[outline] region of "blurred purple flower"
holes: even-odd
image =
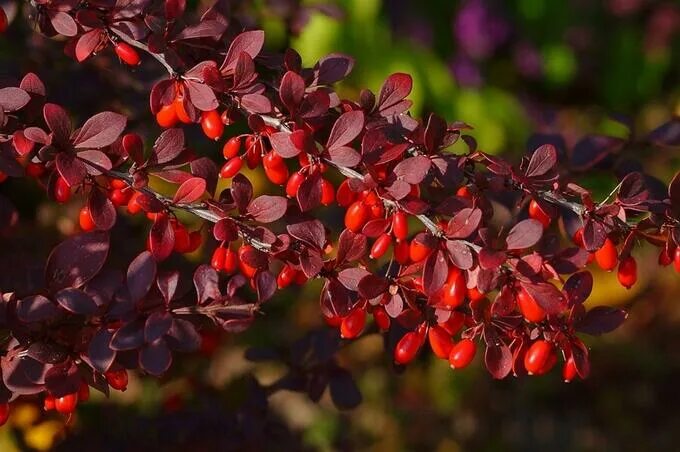
[[[460,55],[450,62],[450,68],[453,73],[457,83],[464,87],[476,87],[483,84],[482,76],[475,62],[471,59],[464,55]]]
[[[525,42],[520,42],[515,47],[513,53],[513,61],[519,73],[528,78],[538,78],[542,73],[542,59],[540,54],[536,48],[531,43]]]
[[[470,57],[478,60],[489,58],[496,48],[503,44],[510,34],[510,24],[503,18],[494,12],[489,3],[484,0],[468,0],[462,5],[454,19],[453,26],[453,34],[461,50]]]

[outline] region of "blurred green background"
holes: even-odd
[[[591,340],[593,373],[588,380],[563,384],[557,371],[545,377],[493,381],[480,363],[453,373],[446,364],[427,353],[401,373],[396,373],[378,335],[369,335],[343,348],[338,361],[353,372],[365,399],[359,408],[344,413],[334,408],[327,393],[317,405],[304,394],[277,392],[267,406],[248,397],[252,374],[263,385],[273,382],[286,370],[282,365],[249,363],[242,355],[248,346],[290,345],[311,329],[324,327],[318,309],[318,284],[278,294],[252,328],[242,335],[215,337],[216,348],[194,356],[179,356],[168,376],[160,381],[134,378],[128,391],[109,400],[94,395],[69,426],[56,414],[45,415],[30,401],[16,408],[10,421],[13,428],[0,430],[0,450],[147,450],[151,447],[167,450],[362,450],[395,451],[428,450],[539,451],[680,450],[679,380],[680,376],[680,282],[671,269],[658,269],[651,249],[639,254],[640,282],[631,292],[621,288],[612,274],[598,274],[591,304],[631,305],[629,321],[616,333]],[[519,159],[534,133],[563,135],[567,149],[585,134],[596,133],[625,137],[629,130],[620,123],[624,116],[637,136],[644,134],[680,112],[680,5],[673,1],[629,0],[465,0],[345,0],[301,3],[293,0],[235,1],[235,14],[253,15],[267,33],[267,49],[295,48],[309,67],[329,52],[344,52],[357,58],[353,74],[337,88],[342,97],[355,98],[363,87],[378,91],[387,74],[399,71],[414,75],[414,117],[433,111],[448,119],[469,122],[481,149]],[[135,127],[151,136],[158,131],[149,124],[145,93],[158,72],[127,74],[110,55],[101,55],[81,67],[69,62],[59,53],[63,44],[34,36],[25,24],[13,23],[9,39],[0,39],[1,76],[16,76],[30,69],[39,73],[54,90],[56,100],[92,113],[103,106],[127,109]],[[34,187],[25,198],[16,197],[30,187],[17,182],[1,191],[21,204],[26,236],[37,251],[42,240],[54,243],[55,231],[66,235],[75,229],[77,205],[58,209],[46,203]],[[644,169],[667,182],[679,163],[677,152],[644,153]],[[232,439],[251,431],[238,421],[246,413],[256,413],[265,426],[254,430],[265,442],[257,446]],[[611,171],[596,171],[583,176],[600,198],[614,185]],[[145,225],[127,220],[116,229],[119,237],[142,237]],[[217,156],[219,151],[202,140],[199,152]],[[205,249],[179,266],[207,260]],[[328,221],[338,221],[338,212],[328,209]],[[132,242],[126,251],[131,257],[139,244]],[[8,248],[24,246],[20,240],[7,244]],[[30,51],[16,44],[25,41]]]

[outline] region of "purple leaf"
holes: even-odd
[[[219,282],[219,277],[216,271],[209,265],[204,264],[198,267],[194,273],[193,280],[197,296],[198,304],[202,304],[211,299],[218,299],[221,295],[218,284]]]
[[[189,79],[185,84],[190,102],[198,109],[202,111],[210,111],[219,107],[219,103],[212,88],[204,83],[197,82]]]
[[[92,190],[88,199],[88,207],[92,220],[98,230],[109,230],[115,225],[117,213],[113,204],[109,198],[100,190],[96,188]]]
[[[43,106],[43,116],[48,127],[53,134],[56,141],[61,144],[65,144],[69,142],[69,139],[72,132],[72,125],[67,113],[62,107],[56,104],[48,103]]]
[[[114,350],[119,351],[139,349],[144,343],[144,323],[140,320],[134,320],[129,322],[121,327],[115,332],[110,341],[110,347]]]
[[[436,252],[430,253],[425,262],[423,269],[423,286],[427,295],[431,295],[438,291],[445,284],[448,274],[448,262],[444,253],[442,250],[437,250]]]
[[[563,290],[567,297],[569,306],[582,305],[591,293],[593,286],[593,278],[591,273],[587,271],[584,271],[574,274],[566,281],[563,287]]]
[[[206,188],[206,181],[199,177],[194,177],[185,181],[178,189],[173,198],[173,203],[178,204],[188,204],[200,199],[205,192]]]
[[[97,370],[101,372],[106,372],[110,367],[116,357],[116,353],[109,345],[113,336],[113,332],[109,332],[106,328],[100,328],[93,336],[88,347],[88,356],[90,361]]]
[[[95,276],[101,269],[107,257],[109,249],[109,235],[105,232],[92,232],[74,236],[59,244],[52,251],[46,263],[45,278],[51,291],[56,291],[68,287],[80,287]]]
[[[78,159],[77,159],[75,155],[65,152],[61,152],[57,154],[55,161],[57,169],[62,178],[65,180],[70,187],[76,186],[82,183],[87,174],[87,169],[84,163]]]
[[[281,196],[262,195],[255,199],[248,205],[247,212],[250,215],[257,221],[261,223],[269,223],[277,220],[283,217],[287,209],[288,205],[287,199]]]
[[[168,345],[174,350],[186,352],[190,352],[198,349],[201,344],[201,338],[192,323],[188,321],[180,319],[174,319],[173,323],[165,339]]]
[[[648,135],[647,139],[653,143],[663,146],[680,146],[680,117],[675,117],[654,130]]]
[[[529,248],[537,243],[541,238],[543,234],[543,226],[539,221],[532,219],[527,219],[519,222],[511,229],[506,239],[506,245],[509,250],[519,250]]]
[[[27,323],[47,321],[57,318],[60,314],[58,307],[49,299],[41,295],[25,297],[17,302],[17,316],[20,321]]]
[[[411,105],[411,101],[404,101],[404,98],[410,94],[412,87],[412,79],[410,75],[403,73],[396,73],[389,76],[381,88],[378,101],[378,108],[383,116],[389,116],[399,114],[408,109]]]
[[[152,254],[157,261],[163,260],[171,254],[174,248],[174,243],[175,241],[173,228],[166,215],[159,215],[155,219],[150,232],[149,239],[149,247]]]
[[[277,289],[277,285],[276,278],[268,271],[261,271],[256,274],[255,279],[255,287],[259,302],[264,302],[268,300],[273,296]]]
[[[544,144],[534,151],[526,171],[526,177],[536,177],[544,175],[553,169],[557,162],[557,152],[554,146],[550,144]]]
[[[237,174],[232,180],[231,189],[231,195],[240,213],[245,213],[253,195],[253,186],[247,177],[241,174]]]
[[[495,344],[487,344],[485,355],[485,365],[490,374],[496,379],[503,379],[509,374],[512,369],[512,354],[508,346],[504,344],[497,345]]]
[[[344,410],[349,410],[357,407],[362,401],[362,395],[351,375],[346,369],[339,369],[331,374],[329,385],[330,394],[334,405],[339,409]]]
[[[329,149],[342,147],[350,143],[359,136],[363,128],[364,122],[364,113],[360,110],[347,112],[341,115],[334,124],[327,142],[327,147]]]
[[[30,95],[21,88],[13,87],[0,88],[0,110],[4,110],[6,112],[11,112],[19,110],[28,104],[30,100]]]
[[[60,306],[73,314],[82,315],[91,315],[98,311],[98,306],[90,296],[81,290],[73,288],[65,288],[56,293],[55,299]]]
[[[127,118],[123,115],[108,111],[99,113],[87,120],[78,133],[74,141],[74,146],[78,149],[95,149],[104,147],[109,145],[119,138],[126,125]]]
[[[299,187],[297,194],[297,200],[301,210],[304,212],[308,211],[317,206],[321,203],[322,191],[320,173],[314,173],[306,178]]]
[[[83,161],[86,165],[86,171],[91,175],[97,176],[102,174],[101,170],[108,170],[112,169],[112,162],[106,154],[98,150],[86,150],[78,153],[77,156],[79,160]]]
[[[148,344],[140,350],[139,357],[139,362],[140,368],[152,375],[159,376],[168,370],[172,362],[172,355],[164,340],[159,340],[153,343]]]
[[[163,164],[174,160],[185,148],[185,141],[183,129],[168,129],[161,134],[153,145],[154,156],[153,163],[158,164]]]
[[[599,335],[611,332],[619,327],[626,319],[628,315],[626,311],[622,309],[605,306],[597,306],[587,312],[585,316],[576,326],[577,331],[592,335]]]
[[[230,242],[236,240],[238,237],[238,228],[236,224],[233,219],[229,218],[223,218],[217,222],[213,228],[213,234],[216,240],[221,241],[225,241]]]
[[[281,101],[291,114],[295,113],[304,96],[305,88],[305,83],[303,78],[295,72],[289,71],[284,74],[284,75],[281,81],[279,92],[279,94]]]
[[[361,157],[359,153],[352,148],[347,146],[341,146],[328,149],[329,159],[334,163],[341,166],[350,168],[354,167],[360,163]]]
[[[330,54],[320,59],[314,68],[317,84],[324,85],[331,85],[347,77],[352,70],[354,63],[354,59],[348,56],[342,54],[334,53],[335,54]]]
[[[148,292],[155,279],[157,270],[156,262],[149,251],[144,251],[137,256],[128,266],[126,282],[131,299],[135,302],[142,299]]]
[[[462,239],[471,235],[479,226],[482,216],[482,211],[477,208],[464,208],[452,217],[448,224],[446,234],[449,238],[458,238]]]
[[[393,171],[396,177],[410,184],[417,184],[421,183],[428,173],[432,163],[430,159],[424,156],[413,156],[415,157],[410,157],[403,160],[396,165]]]
[[[147,317],[144,328],[144,337],[146,342],[149,343],[156,341],[165,335],[169,330],[173,322],[172,316],[168,312],[156,311]]]
[[[470,249],[464,242],[457,240],[447,240],[446,245],[451,260],[456,267],[465,270],[471,269],[474,263],[472,253]]]
[[[64,36],[71,37],[78,35],[78,26],[75,21],[71,15],[65,12],[61,11],[57,11],[50,9],[48,12],[51,24],[58,33]]]
[[[309,278],[314,278],[320,272],[323,267],[323,260],[319,250],[311,248],[304,248],[300,254],[300,265],[304,274]]]
[[[284,158],[291,158],[296,156],[300,153],[300,149],[295,146],[291,140],[291,134],[287,132],[278,132],[273,134],[269,137],[273,148],[277,154]],[[304,131],[300,130],[292,133],[304,134]]]
[[[97,29],[93,29],[81,35],[78,39],[75,48],[75,54],[77,62],[82,62],[88,58],[101,44],[103,35],[101,30]]]
[[[239,57],[242,52],[247,53],[253,60],[260,52],[264,43],[264,31],[259,30],[255,30],[242,33],[236,36],[229,47],[226,57],[220,69],[221,73],[227,73],[233,71],[235,68]]]
[[[203,38],[219,39],[226,29],[225,24],[217,20],[204,19],[197,23],[186,27],[172,40],[175,42],[181,40]],[[166,5],[167,7],[167,0]]]
[[[287,230],[290,235],[295,238],[313,246],[319,249],[322,249],[326,241],[326,233],[322,222],[318,220],[310,220],[302,222],[291,224],[287,226]]]

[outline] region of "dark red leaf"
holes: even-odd
[[[291,224],[287,226],[287,230],[290,235],[295,238],[313,246],[318,249],[322,249],[326,241],[326,233],[322,222],[318,220],[311,220],[298,223]]]
[[[62,178],[72,187],[76,186],[82,183],[87,174],[87,169],[84,163],[74,156],[76,155],[65,152],[61,152],[57,154],[55,161],[57,169]]]
[[[399,114],[406,110],[410,107],[410,102],[406,103],[403,102],[404,98],[410,94],[412,87],[412,79],[410,75],[403,73],[396,73],[389,76],[383,85],[380,92],[378,102],[378,108],[384,116]]]
[[[93,366],[100,372],[106,372],[110,367],[116,357],[116,353],[109,345],[113,336],[113,332],[108,331],[107,328],[101,328],[95,333],[90,342],[88,348],[88,357]]]
[[[329,149],[342,147],[350,143],[359,136],[363,128],[364,122],[364,113],[360,110],[356,110],[347,112],[341,115],[334,124],[327,142],[327,147]]]
[[[125,127],[128,119],[123,115],[108,111],[99,113],[87,120],[78,133],[74,140],[74,146],[78,149],[86,149],[101,148],[109,145],[119,138]]]
[[[20,109],[27,105],[30,100],[30,96],[27,92],[20,88],[14,87],[8,87],[4,88],[0,88],[0,109],[6,112],[12,112]]]
[[[161,134],[153,145],[154,156],[151,163],[158,164],[163,164],[171,161],[178,157],[185,148],[185,139],[183,129],[168,129]]]
[[[219,277],[216,271],[209,265],[204,264],[198,267],[194,273],[193,280],[197,295],[198,304],[204,304],[207,300],[214,299],[218,299],[221,295],[221,293],[218,285]]]
[[[262,223],[269,223],[277,220],[283,217],[286,212],[288,205],[287,199],[281,196],[263,195],[256,198],[248,205],[247,212],[255,220]]]
[[[173,251],[175,238],[174,237],[174,231],[170,222],[166,215],[159,215],[155,219],[150,232],[149,239],[150,250],[152,254],[157,261],[165,260]]]
[[[23,298],[17,302],[17,316],[20,321],[28,323],[47,321],[57,318],[60,314],[57,305],[47,298],[41,295],[36,295]]]
[[[567,306],[567,301],[562,292],[557,289],[554,285],[546,282],[532,283],[533,282],[522,281],[520,284],[538,304],[542,308],[549,314],[560,314]]]
[[[113,204],[105,194],[100,190],[95,188],[90,193],[88,200],[88,206],[91,218],[98,230],[109,230],[115,225],[117,213]]]
[[[172,355],[164,340],[161,339],[153,343],[148,344],[140,350],[139,357],[139,362],[140,368],[152,375],[159,376],[168,370],[172,362]]]
[[[153,342],[163,337],[169,330],[173,322],[172,316],[167,312],[162,311],[152,312],[146,320],[144,330],[144,336],[147,343]]]
[[[230,218],[223,218],[216,223],[213,229],[213,234],[216,240],[221,241],[225,241],[230,242],[236,240],[238,237],[238,228],[235,222]]]
[[[605,306],[597,306],[587,312],[586,316],[576,325],[577,331],[592,335],[599,335],[611,332],[619,327],[626,319],[628,315],[626,311],[622,309]]]
[[[464,242],[457,240],[449,240],[445,243],[452,262],[457,267],[464,270],[470,269],[474,264],[473,256],[471,250]]]
[[[305,90],[305,83],[303,78],[295,72],[289,71],[284,74],[284,75],[281,81],[279,92],[281,101],[291,114],[295,114],[298,106],[302,101]]]
[[[314,173],[303,181],[298,190],[297,195],[297,200],[301,210],[304,212],[308,211],[320,204],[322,195],[321,180],[319,173]]]
[[[65,288],[56,293],[55,299],[60,306],[73,314],[84,315],[91,315],[98,311],[98,306],[90,296],[81,290],[73,288]]]
[[[68,287],[80,287],[95,276],[101,269],[107,257],[109,249],[109,236],[107,232],[93,232],[74,236],[61,243],[54,248],[49,256],[46,264],[45,277],[49,287],[53,292]]]
[[[423,269],[423,286],[427,295],[431,295],[438,291],[445,284],[448,274],[448,262],[444,253],[442,250],[438,250],[430,254],[426,260]]]
[[[114,350],[119,351],[139,349],[144,343],[144,322],[140,320],[134,320],[127,323],[118,329],[111,338],[109,346]]]
[[[563,290],[566,295],[569,306],[581,305],[591,294],[593,286],[593,278],[591,273],[587,271],[583,271],[574,274],[566,281],[563,287]]]
[[[393,172],[396,177],[410,184],[417,184],[421,183],[428,173],[432,163],[430,159],[424,156],[414,156],[401,161],[394,168]]]
[[[67,113],[62,107],[56,104],[48,103],[43,106],[43,116],[48,127],[53,134],[54,139],[57,143],[64,144],[68,143],[72,130],[72,125]]]
[[[534,151],[526,171],[526,177],[536,177],[543,176],[554,168],[557,162],[557,152],[554,146],[550,144],[544,144]]]
[[[157,269],[156,262],[149,251],[144,251],[137,256],[128,266],[126,282],[131,299],[135,302],[142,299],[148,292],[155,279]]]
[[[448,223],[447,232],[447,236],[451,238],[465,238],[471,235],[479,226],[482,216],[482,211],[477,208],[464,208],[454,215]]]
[[[188,204],[200,199],[205,192],[206,188],[206,181],[199,177],[194,177],[185,181],[178,189],[173,198],[173,202],[176,204]]]
[[[506,239],[506,245],[509,250],[517,250],[529,248],[537,243],[541,238],[543,234],[543,226],[539,221],[532,219],[527,219],[519,222],[510,230]]]
[[[503,379],[509,374],[512,369],[512,354],[508,346],[504,344],[496,345],[498,344],[487,344],[485,355],[485,365],[490,374],[496,379]]]
[[[343,79],[348,76],[352,69],[354,64],[354,59],[346,55],[334,53],[321,58],[315,66],[314,69],[316,76],[316,83],[322,85],[331,85]]]
[[[256,30],[252,31],[248,31],[240,34],[235,37],[230,46],[224,61],[220,69],[222,73],[232,72],[235,68],[239,57],[242,52],[246,52],[253,60],[260,52],[264,43],[264,32],[260,30]]]
[[[277,289],[276,278],[268,271],[261,271],[256,274],[255,279],[255,287],[257,294],[259,302],[264,302],[268,300],[273,296]]]

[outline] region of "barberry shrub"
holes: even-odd
[[[625,288],[637,283],[635,247],[645,242],[659,248],[659,263],[680,269],[680,176],[666,184],[628,164],[608,198],[598,203],[578,182],[578,174],[617,156],[626,148],[652,147],[661,150],[680,145],[680,121],[676,117],[646,136],[586,137],[571,150],[545,142],[516,163],[478,150],[465,122],[448,123],[433,113],[420,121],[409,114],[412,79],[407,73],[389,75],[377,94],[364,89],[356,100],[341,98],[332,87],[352,72],[352,57],[332,53],[307,68],[292,48],[281,54],[264,53],[265,33],[243,28],[230,14],[225,1],[219,1],[197,19],[185,12],[185,2],[177,0],[124,2],[43,0],[23,3],[43,35],[65,37],[65,55],[81,63],[111,51],[135,76],[135,67],[156,65],[167,73],[150,87],[148,119],[164,129],[155,137],[142,137],[129,128],[125,114],[102,111],[75,125],[68,107],[54,104],[38,74],[27,73],[17,85],[0,88],[0,169],[3,178],[31,178],[55,203],[78,203],[80,233],[66,238],[45,257],[43,285],[26,294],[4,286],[0,305],[1,347],[0,421],[7,419],[8,403],[20,396],[43,394],[45,409],[70,414],[89,394],[89,386],[103,392],[126,390],[129,369],[160,377],[171,367],[174,353],[198,350],[210,327],[236,333],[247,328],[279,290],[292,290],[314,278],[323,281],[318,307],[331,332],[302,342],[287,361],[295,378],[283,379],[276,389],[302,390],[317,400],[328,385],[335,404],[348,409],[361,401],[350,376],[333,357],[342,344],[366,334],[384,334],[387,352],[397,366],[406,366],[427,349],[457,370],[470,365],[479,353],[493,378],[545,374],[561,362],[563,379],[587,378],[591,364],[581,335],[599,335],[616,329],[628,315],[622,308],[583,306],[594,284],[589,264],[615,272]],[[124,216],[148,217],[147,246],[124,268],[115,261],[116,244],[110,231]],[[166,260],[173,254],[201,253],[205,261],[193,271],[193,286]],[[199,129],[225,159],[220,163],[192,151],[184,133]],[[18,220],[17,210],[3,197],[0,227],[9,234]],[[258,194],[243,169],[262,170],[273,190]],[[193,214],[205,224],[190,231],[177,214]],[[325,221],[327,205],[343,211],[341,224]],[[171,183],[175,193],[162,196],[149,179]],[[253,361],[273,356],[255,348],[247,354]],[[229,188],[217,191],[218,179],[229,179]],[[5,31],[7,19],[0,15],[0,31]]]

